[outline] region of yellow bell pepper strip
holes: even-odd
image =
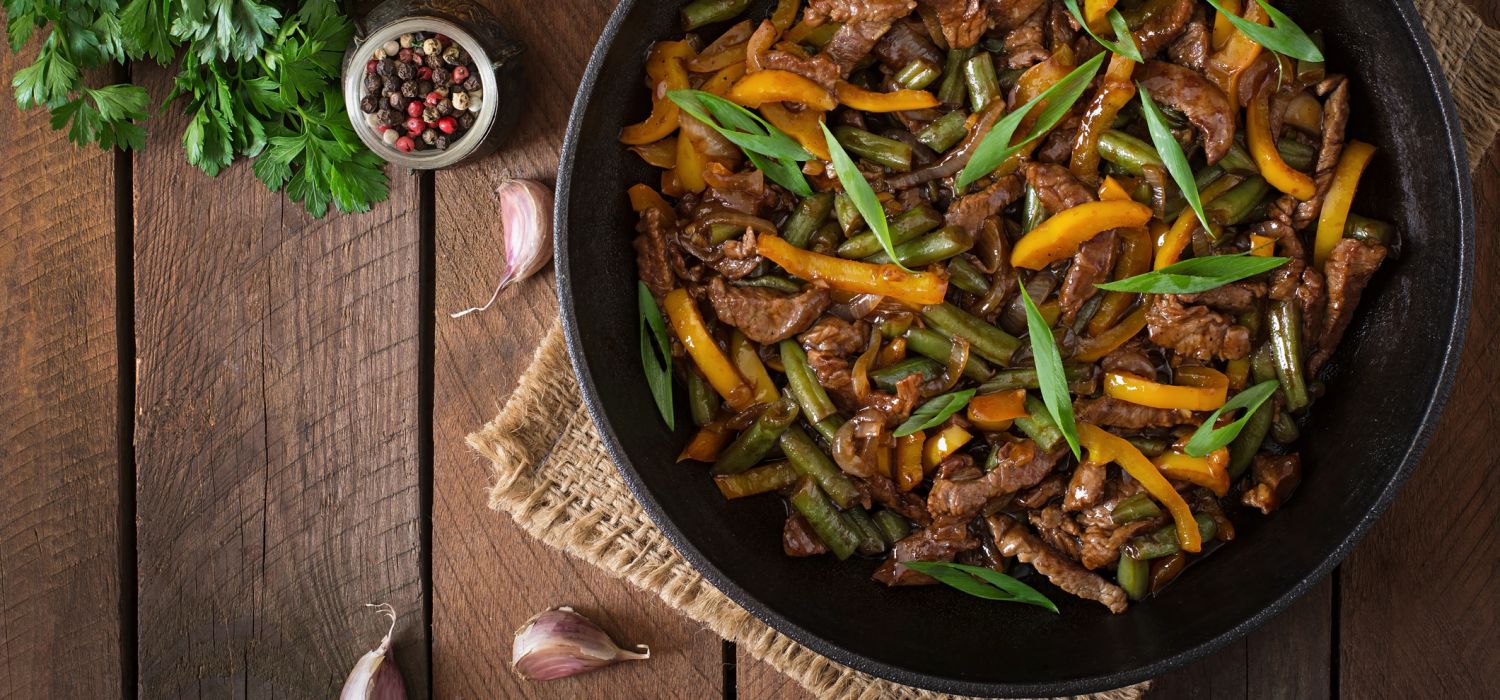
[[[1343,236],[1353,199],[1362,175],[1375,153],[1375,147],[1363,142],[1350,140],[1346,145],[1338,163],[1320,214],[1314,247],[1314,262],[1320,269]]]
[[[917,306],[924,306],[942,303],[949,283],[942,277],[928,272],[909,272],[891,264],[867,263],[830,256],[799,249],[777,236],[763,235],[758,238],[758,248],[761,255],[784,268],[791,275],[810,282],[822,282],[834,289],[850,292],[882,295]]]
[[[658,168],[669,169],[675,167],[676,161],[677,137],[673,136],[653,143],[637,146],[633,146],[628,149],[637,155],[648,164]]]
[[[774,383],[761,360],[756,348],[738,329],[731,335],[730,352],[733,362],[741,375],[750,383],[754,390],[754,398],[757,403],[771,403],[777,401],[780,395]]]
[[[712,73],[733,64],[745,61],[745,46],[754,30],[750,20],[744,20],[727,30],[693,58],[684,62],[684,67],[693,73]]]
[[[1230,484],[1227,466],[1229,457],[1228,447],[1222,447],[1201,458],[1193,457],[1175,449],[1162,454],[1152,460],[1162,475],[1169,479],[1185,481],[1208,489],[1221,498],[1227,495]]]
[[[795,111],[790,110],[780,103],[763,104],[760,109],[761,115],[770,123],[793,138],[807,151],[818,158],[825,161],[831,158],[820,124],[823,116],[822,112],[810,109]]]
[[[1250,362],[1248,357],[1227,361],[1225,373],[1228,379],[1229,387],[1236,391],[1244,390],[1248,380],[1250,368]]]
[[[1101,34],[1108,28],[1107,14],[1117,4],[1117,0],[1085,0],[1083,10],[1084,19],[1090,29]]]
[[[680,110],[667,96],[668,91],[690,87],[684,62],[696,55],[690,45],[683,41],[665,41],[654,44],[647,61],[646,71],[652,85],[652,110],[646,121],[628,126],[621,130],[619,140],[626,145],[644,145],[664,139],[677,129]]]
[[[675,225],[676,218],[674,209],[657,192],[647,185],[643,184],[637,184],[630,187],[627,192],[633,210],[638,214],[650,209],[658,209],[664,217],[668,217],[670,225]]]
[[[707,164],[707,158],[691,145],[692,140],[684,130],[677,139],[676,162],[673,171],[681,188],[689,192],[700,193],[706,189],[707,184],[703,174]],[[679,120],[691,120],[695,118],[682,111],[679,115]]]
[[[1121,183],[1112,176],[1106,176],[1099,189],[1098,196],[1099,200],[1104,201],[1125,201],[1133,199],[1129,193]]]
[[[1150,235],[1146,229],[1136,228],[1120,230],[1121,250],[1116,262],[1113,278],[1117,281],[1148,272],[1152,262],[1152,249]],[[1137,294],[1125,292],[1108,292],[1088,324],[1088,330],[1091,335],[1100,335],[1116,324],[1138,298]]]
[[[1239,81],[1244,72],[1263,53],[1263,47],[1241,32],[1221,16],[1216,21],[1214,30],[1216,50],[1207,60],[1204,71],[1206,77],[1228,95],[1232,103],[1239,103]],[[1259,5],[1252,0],[1242,15],[1243,19],[1260,24],[1269,25],[1269,17]],[[1218,39],[1221,35],[1227,36],[1221,46]],[[1231,3],[1224,3],[1227,9],[1231,9]],[[1233,6],[1241,4],[1234,1]]]
[[[1310,176],[1294,169],[1284,161],[1277,147],[1276,139],[1270,129],[1269,104],[1272,87],[1269,80],[1261,88],[1247,108],[1246,119],[1246,132],[1247,144],[1263,178],[1275,188],[1302,201],[1309,200],[1316,195],[1316,184]]]
[[[700,89],[711,94],[721,97],[725,97],[729,89],[746,74],[746,63],[738,62],[720,70],[703,83]]]
[[[940,104],[938,98],[928,91],[922,90],[901,89],[889,92],[881,92],[869,91],[847,82],[841,81],[835,85],[835,93],[839,102],[850,108],[864,112],[883,113],[933,108]]]
[[[1311,135],[1319,135],[1322,128],[1323,112],[1321,103],[1309,92],[1301,92],[1288,103],[1283,116],[1283,123],[1297,128]]]
[[[1212,27],[1211,48],[1216,51],[1222,49],[1234,35],[1237,29],[1223,14],[1218,14]],[[1236,16],[1240,16],[1243,11],[1242,0],[1220,0],[1220,5]]]
[[[1251,248],[1249,252],[1250,256],[1271,257],[1274,255],[1274,248],[1277,238],[1252,234],[1249,237]]]
[[[1095,362],[1124,344],[1144,330],[1146,326],[1146,305],[1139,305],[1136,310],[1115,326],[1104,333],[1081,339],[1072,358],[1081,362]]]
[[[951,425],[926,440],[922,453],[922,465],[925,472],[931,472],[945,459],[955,453],[972,439],[972,434],[958,425]]]
[[[926,438],[925,431],[918,431],[909,435],[896,438],[895,451],[895,479],[899,490],[903,492],[909,492],[923,481],[924,473],[922,463],[922,453]]]
[[[1223,405],[1227,397],[1227,382],[1224,390],[1217,391],[1208,388],[1166,385],[1131,374],[1110,372],[1105,374],[1103,391],[1106,396],[1139,405],[1163,409],[1183,409],[1195,411],[1207,411],[1216,409]]]
[[[1179,261],[1182,252],[1191,240],[1194,233],[1202,227],[1194,211],[1188,209],[1183,212],[1169,229],[1157,237],[1156,254],[1153,268],[1159,270]],[[1223,175],[1200,192],[1201,202],[1210,203],[1239,183],[1239,178]]]
[[[1096,94],[1086,109],[1081,119],[1069,165],[1070,171],[1083,182],[1097,182],[1100,161],[1099,143],[1105,133],[1111,129],[1121,110],[1136,96],[1136,87],[1131,78],[1136,63],[1117,54],[1112,57],[1108,68]]]
[[[1008,429],[1014,419],[1029,416],[1025,406],[1026,388],[1012,390],[974,396],[967,406],[967,419],[981,430],[996,432]]]
[[[897,337],[880,350],[876,362],[876,369],[887,367],[905,359],[907,354],[907,342],[905,337]]]
[[[1143,486],[1151,497],[1167,508],[1174,521],[1178,541],[1183,552],[1198,553],[1202,548],[1202,538],[1197,524],[1186,501],[1175,490],[1154,464],[1129,442],[1091,424],[1078,423],[1080,443],[1088,452],[1088,460],[1099,463],[1115,463]]]
[[[827,111],[836,108],[837,102],[832,95],[820,85],[798,74],[780,70],[764,70],[750,73],[736,82],[727,95],[727,99],[749,108],[758,108],[769,102],[798,102],[814,110]]]
[[[732,436],[732,432],[720,421],[714,421],[702,427],[684,448],[679,455],[676,461],[680,462],[688,460],[711,463],[717,459],[722,449]]]
[[[1073,256],[1082,244],[1099,234],[1112,229],[1143,227],[1152,217],[1152,210],[1148,206],[1132,201],[1104,201],[1085,203],[1063,211],[1049,218],[1017,242],[1012,253],[1012,266],[1039,271],[1054,262]]]
[[[685,289],[679,288],[667,294],[662,302],[675,334],[695,364],[712,386],[728,403],[737,412],[753,406],[755,401],[751,386],[747,384],[735,366],[720,349],[706,327],[695,303]]]
[[[781,32],[785,32],[792,26],[796,19],[800,6],[800,0],[780,0],[770,18],[771,23]]]
[[[675,170],[665,170],[661,172],[660,187],[662,194],[672,197],[681,197],[688,192],[680,185]]]

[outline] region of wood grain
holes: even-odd
[[[447,314],[487,300],[503,266],[502,238],[492,189],[506,177],[527,177],[553,182],[565,123],[586,59],[614,3],[608,1],[535,3],[518,0],[491,0],[487,3],[529,49],[524,61],[529,85],[525,115],[505,149],[474,164],[438,173],[435,179],[436,300],[434,405],[433,606],[434,693],[441,698],[496,697],[556,698],[597,697],[705,698],[722,694],[721,641],[648,594],[533,540],[503,515],[485,507],[489,470],[464,444],[464,436],[496,415],[557,313],[551,272],[506,290],[492,311],[451,320]],[[536,611],[567,603],[596,618],[623,643],[648,642],[654,655],[648,663],[621,665],[592,674],[544,684],[526,684],[509,671],[511,633]]]
[[[49,128],[45,110],[20,113],[8,94],[0,104],[0,274],[0,442],[0,698],[107,697],[120,693],[119,471],[115,310],[116,300],[113,154],[95,148],[77,149]],[[21,57],[0,49],[0,75],[9,76],[35,54],[29,49]]]
[[[378,642],[386,623],[363,604],[390,601],[402,615],[395,652],[413,698],[426,698],[428,667],[423,608],[418,427],[420,246],[415,182],[404,173],[393,180],[391,199],[367,215],[312,220],[296,205],[265,189],[242,163],[212,180],[186,164],[178,141],[185,119],[172,108],[154,122],[150,145],[135,158],[135,277],[138,384],[136,425],[140,609],[140,694],[145,697],[332,697],[359,656]],[[166,94],[169,75],[151,68],[141,78],[156,97]]]

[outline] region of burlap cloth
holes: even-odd
[[[807,649],[763,624],[708,583],[684,560],[636,502],[610,460],[585,409],[570,366],[560,325],[554,325],[542,342],[530,366],[500,414],[468,438],[468,443],[494,466],[489,506],[507,513],[532,536],[649,592],[823,698],[939,700],[950,696],[896,684],[847,668]],[[1460,110],[1471,163],[1478,164],[1500,128],[1500,31],[1488,27],[1459,0],[1416,0],[1425,24],[1435,29],[1430,35]],[[1093,700],[1133,700],[1142,696],[1150,684],[1143,684],[1090,696]]]

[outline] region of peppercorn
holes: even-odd
[[[388,145],[395,145],[400,137],[400,135],[395,129],[389,129],[381,133],[382,141]]]
[[[450,143],[450,137],[445,135],[439,135],[434,140],[434,146],[439,150],[446,150]]]
[[[372,58],[366,62],[366,73],[375,73],[378,66],[378,61]]]
[[[419,87],[417,82],[414,80],[406,80],[401,86],[400,91],[403,96],[409,98],[414,98],[418,97],[420,93],[418,91]]]
[[[373,53],[373,58],[378,61],[387,58],[387,55],[383,48],[377,48]]]
[[[437,85],[441,86],[449,84],[451,79],[451,73],[447,69],[441,68],[436,68],[432,70],[432,79]]]
[[[445,134],[453,134],[457,129],[458,125],[456,120],[450,116],[445,116],[435,121],[435,128]]]
[[[440,135],[438,131],[430,129],[421,133],[421,138],[424,143],[428,145],[433,145],[436,138]]]
[[[393,39],[386,42],[382,45],[382,48],[388,56],[394,56],[400,51],[401,47],[398,41]]]
[[[394,74],[396,62],[392,60],[383,58],[379,62],[377,66],[377,73],[382,76],[390,76]]]
[[[396,124],[399,120],[399,113],[392,109],[388,108],[382,108],[375,114],[380,125],[390,126]]]
[[[468,109],[470,98],[469,94],[464,92],[453,92],[450,98],[454,109],[462,111]]]
[[[397,77],[404,81],[409,80],[413,80],[415,77],[415,68],[409,63],[402,62],[397,64],[395,71]]]
[[[408,99],[404,97],[398,92],[390,92],[387,99],[391,107],[399,111],[404,111]]]
[[[454,110],[450,99],[446,98],[440,100],[435,107],[439,115],[444,116],[452,114]]]
[[[450,46],[442,51],[442,60],[449,65],[456,65],[460,63],[460,58],[462,51],[458,46]]]
[[[413,47],[413,34],[408,33],[400,36],[398,39],[399,46],[406,49]]]
[[[474,127],[478,117],[474,113],[465,112],[458,117],[458,123],[461,128],[466,131]]]
[[[407,116],[412,117],[419,117],[422,115],[424,108],[424,102],[417,100],[413,100],[407,105],[406,112]]]
[[[470,111],[475,112],[479,111],[483,103],[483,95],[482,91],[473,91],[467,94],[469,98],[467,108]]]
[[[482,81],[478,75],[470,75],[462,84],[463,90],[471,92],[478,91],[482,85]]]
[[[463,65],[456,65],[451,72],[452,81],[455,83],[461,83],[469,77],[469,69]]]
[[[431,123],[437,121],[440,115],[436,106],[429,106],[424,108],[421,114],[421,117],[424,122]]]
[[[404,126],[409,134],[416,135],[420,134],[426,127],[425,121],[418,117],[411,117],[404,122]]]
[[[379,102],[375,97],[366,95],[368,96],[361,97],[360,104],[361,111],[366,114],[371,114],[376,112],[379,108]]]
[[[435,38],[430,38],[423,41],[421,45],[422,51],[426,56],[433,58],[437,58],[442,49],[441,43]]]
[[[424,60],[425,65],[431,69],[435,69],[443,67],[443,62],[441,57],[436,55],[427,55]]]
[[[434,90],[425,95],[424,101],[429,105],[436,105],[439,101],[443,99],[443,95]]]
[[[424,65],[417,67],[417,77],[421,80],[430,82],[432,71],[432,69]],[[431,91],[429,87],[427,91]]]
[[[401,136],[395,140],[395,146],[399,151],[406,152],[412,152],[415,148],[415,143],[411,137],[407,136]]]
[[[373,128],[377,128],[381,127],[377,114],[373,113],[366,113],[364,119],[364,120],[368,127]]]
[[[380,76],[373,74],[366,74],[362,82],[363,93],[369,95],[377,95],[380,91],[383,84],[383,80]]]

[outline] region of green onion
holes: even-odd
[[[1274,52],[1304,61],[1315,62],[1324,62],[1324,57],[1316,43],[1297,25],[1288,16],[1271,6],[1263,0],[1255,0],[1271,19],[1272,27],[1251,22],[1226,11],[1216,0],[1208,0],[1209,4],[1229,20],[1234,27],[1261,46]]]
[[[1047,598],[1031,587],[1012,577],[989,568],[971,566],[947,562],[914,562],[901,562],[901,566],[931,577],[947,585],[970,595],[988,600],[1029,604],[1058,613],[1057,607]]]
[[[1125,19],[1118,9],[1111,9],[1107,15],[1109,22],[1116,35],[1117,42],[1106,41],[1093,32],[1084,19],[1077,0],[1064,0],[1066,7],[1078,23],[1098,43],[1111,52],[1116,53],[1138,63],[1145,63],[1138,47],[1135,43],[1128,27]]]
[[[1077,68],[1042,93],[1000,120],[981,140],[968,163],[959,175],[956,185],[960,190],[992,172],[1009,158],[1028,144],[1049,132],[1071,109],[1087,88],[1106,55],[1101,53]],[[1047,103],[1031,130],[1020,143],[1012,145],[1011,141],[1024,118],[1039,102]]]
[[[928,401],[914,411],[910,417],[893,433],[893,437],[904,437],[938,425],[965,407],[977,391],[973,389],[940,395]]]
[[[1143,104],[1143,113],[1148,124],[1150,134],[1159,156],[1206,231],[1215,231],[1204,211],[1192,168],[1166,122],[1164,115],[1144,87],[1137,83],[1138,90]]]
[[[751,162],[775,182],[802,197],[810,196],[812,191],[796,162],[809,160],[813,157],[786,134],[745,108],[712,94],[696,90],[679,89],[668,92],[668,98],[691,116],[710,127],[740,148]]]
[[[819,123],[825,137],[835,172],[847,195],[881,244],[883,249],[893,262],[904,270],[912,271],[900,263],[900,257],[896,254],[885,212],[873,190],[855,164],[825,123]]]
[[[1048,412],[1068,443],[1075,457],[1081,458],[1077,432],[1067,380],[1053,333],[1024,286],[1018,280],[1027,315],[1028,332],[1041,391]]]
[[[1275,269],[1289,262],[1291,258],[1251,256],[1245,253],[1228,255],[1218,255],[1193,258],[1170,265],[1164,268],[1121,280],[1095,285],[1100,289],[1120,292],[1166,294],[1191,294],[1203,292]]]
[[[673,405],[671,354],[664,322],[660,310],[646,285],[638,280],[638,303],[640,314],[641,356],[643,369],[650,389],[659,410],[668,427],[675,430],[675,417]],[[660,355],[660,361],[652,348],[652,338]]]
[[[1185,446],[1185,452],[1194,457],[1202,457],[1230,443],[1236,438],[1255,412],[1265,400],[1271,396],[1279,385],[1278,381],[1273,379],[1258,384],[1239,393],[1214,412],[1209,417],[1194,433]],[[1219,428],[1213,427],[1221,415],[1243,408],[1245,411],[1241,418],[1234,422]]]

